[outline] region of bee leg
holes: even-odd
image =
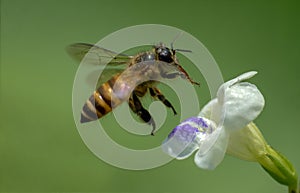
[[[176,78],[177,76],[181,76],[181,73],[177,72],[173,73],[161,73],[161,75],[163,78],[172,79]]]
[[[185,71],[181,65],[178,65],[178,70],[183,73],[183,76],[187,79],[188,79],[190,83],[194,84],[199,86],[200,84],[200,83],[193,81],[186,71]]]
[[[139,99],[135,93],[133,92],[130,97],[128,103],[129,103],[129,107],[131,108],[133,112],[137,114],[142,120],[150,125],[152,125],[153,128],[151,132],[151,135],[154,135],[154,132],[156,128],[156,125],[152,117],[148,111],[143,107]]]
[[[175,109],[172,105],[165,97],[160,91],[158,88],[154,87],[150,88],[149,89],[150,93],[152,97],[156,98],[156,97],[166,106],[172,109],[175,116],[177,113]]]
[[[178,70],[181,72],[167,73],[169,74],[165,73],[161,73],[161,75],[163,78],[172,79],[173,79],[179,76],[180,77],[184,79],[186,79],[191,83],[196,85],[200,85],[200,83],[193,81],[184,69],[180,66],[178,66]]]

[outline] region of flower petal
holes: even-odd
[[[209,119],[215,122],[219,122],[221,115],[220,116],[221,111],[221,107],[222,108],[218,102],[218,99],[214,98],[216,99],[213,99],[203,107],[198,116],[200,117],[204,117]]]
[[[219,127],[216,131],[211,134],[202,144],[200,148],[196,154],[194,160],[197,166],[203,169],[213,170],[214,169],[220,164],[224,157],[226,151],[229,138],[229,135],[225,128],[221,127]]]
[[[246,80],[256,75],[258,73],[255,71],[249,71],[251,72],[247,72],[233,79],[228,81],[221,85],[219,89],[218,90],[217,95],[218,101],[219,103],[223,103],[224,102],[223,99],[224,101],[225,92],[227,89],[233,85],[238,83],[244,80]]]
[[[173,129],[173,130],[169,135],[167,139],[163,142],[162,147],[163,151],[170,155],[172,157],[179,159],[184,159],[191,155],[195,150],[199,148],[199,145],[193,140],[196,138],[196,134],[198,131],[198,129],[189,124],[185,122],[184,122],[179,125]]]
[[[235,78],[228,81],[221,85],[219,89],[218,90],[217,94],[218,98],[222,98],[224,97],[219,95],[222,95],[227,88],[235,84],[251,78],[257,74],[257,72],[255,71],[249,71],[251,72],[247,72],[242,74]]]
[[[255,85],[245,82],[240,82],[254,76],[257,72],[252,71],[252,72],[245,73],[223,84],[219,89],[217,95],[219,106],[223,106],[220,115],[222,115],[217,123],[222,124],[227,128],[234,130],[241,129],[252,121],[259,115],[262,110],[264,106],[264,97],[260,92]]]
[[[209,135],[216,129],[215,123],[205,118],[201,117],[190,117],[181,123],[181,124],[174,128],[162,145],[163,151],[175,158],[180,159],[184,159],[191,155],[194,151],[198,149],[202,142]]]
[[[263,95],[260,92],[255,85],[245,82],[233,85],[225,91],[224,102],[222,112],[224,120],[223,125],[227,128],[233,130],[241,129],[252,121],[260,114],[263,109],[265,103]]]

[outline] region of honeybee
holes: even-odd
[[[101,74],[99,80],[101,84],[86,101],[82,109],[80,122],[84,123],[96,120],[106,115],[123,102],[127,101],[131,110],[140,117],[142,121],[152,126],[151,135],[154,135],[156,127],[154,120],[148,111],[143,106],[140,100],[148,91],[154,99],[160,100],[166,107],[171,108],[175,116],[177,113],[173,106],[156,86],[158,82],[156,77],[171,79],[179,77],[186,79],[191,83],[195,85],[199,85],[199,83],[193,81],[188,74],[179,63],[176,57],[176,51],[189,51],[187,50],[173,49],[173,44],[170,49],[161,43],[153,47],[151,50],[139,53],[133,56],[123,54],[119,54],[96,45],[84,43],[76,43],[67,47],[67,52],[73,57],[78,60],[81,60],[85,57],[89,57],[91,56],[86,54],[93,54],[93,62],[96,62],[101,65],[106,64],[107,71]],[[104,78],[110,77],[107,81]]]

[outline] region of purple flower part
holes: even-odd
[[[197,132],[199,132],[199,130],[195,127],[191,126],[190,124],[186,123],[187,124],[180,125],[175,127],[172,131],[168,136],[168,139],[175,137],[181,141],[187,142],[191,142],[195,137]]]
[[[198,117],[191,117],[182,122],[192,122],[198,125],[202,128],[208,128],[208,126],[205,120],[202,119],[204,118]]]

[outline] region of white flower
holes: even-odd
[[[223,160],[226,150],[232,154],[242,154],[244,159],[253,160],[252,154],[244,151],[242,145],[240,148],[236,145],[234,140],[237,140],[239,144],[241,143],[236,136],[243,136],[242,130],[258,116],[264,107],[264,99],[262,95],[255,85],[242,81],[253,77],[257,72],[252,71],[243,74],[221,85],[217,93],[217,97],[209,102],[201,111],[198,116],[189,118],[173,129],[173,130],[165,141],[162,146],[163,150],[171,156],[180,159],[184,159],[191,155],[194,151],[198,150],[194,159],[197,166],[204,169],[213,169]],[[233,149],[227,149],[228,147]]]

